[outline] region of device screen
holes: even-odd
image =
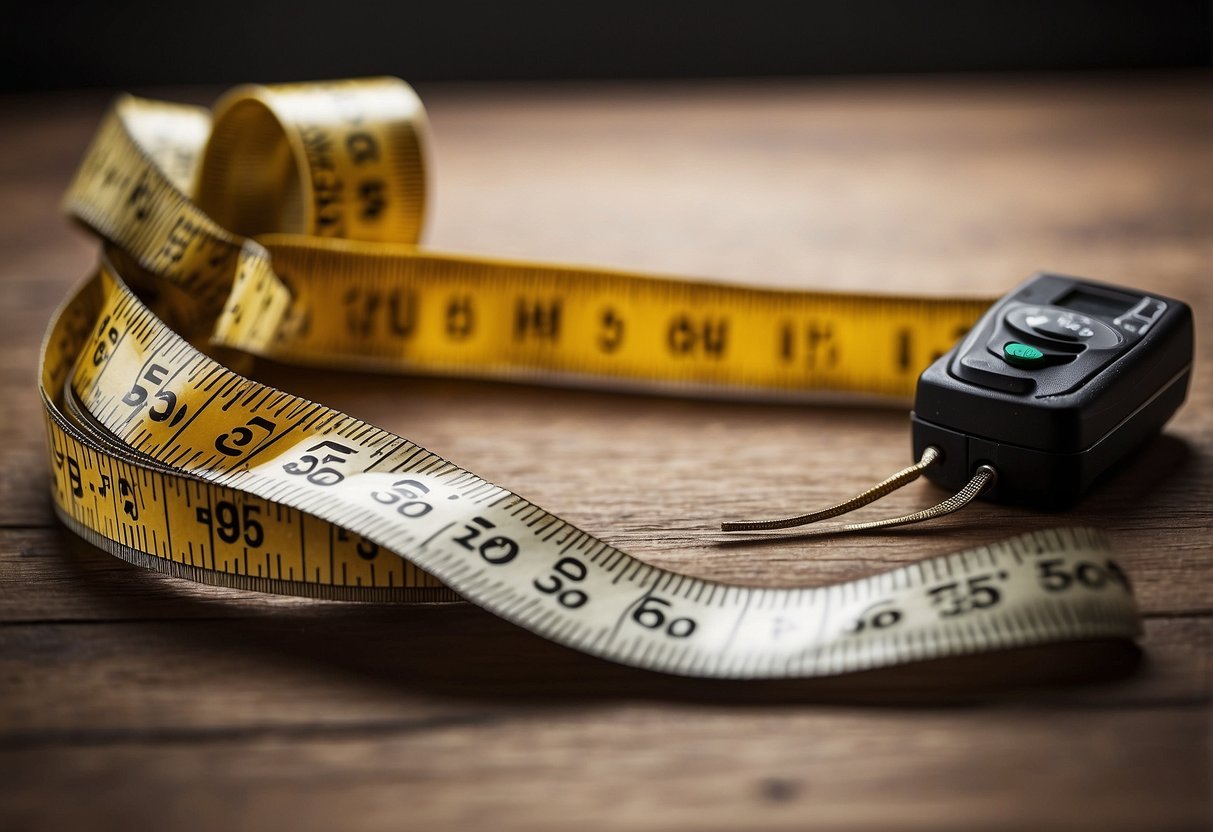
[[[1138,302],[1140,298],[1110,293],[1098,293],[1083,289],[1075,288],[1057,301],[1056,305],[1071,309],[1080,312],[1107,318],[1115,318],[1126,312]]]

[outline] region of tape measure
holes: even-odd
[[[70,529],[121,558],[183,578],[250,589],[341,599],[440,601],[465,598],[544,637],[619,662],[677,674],[725,677],[810,676],[1063,638],[1133,637],[1139,626],[1128,582],[1100,533],[1079,528],[1039,532],[823,589],[782,590],[724,585],[648,566],[558,517],[397,435],[244,377],[200,350],[198,343],[303,364],[779,396],[832,393],[908,396],[919,371],[982,313],[984,302],[768,290],[609,271],[429,253],[416,247],[424,217],[426,132],[422,103],[396,78],[318,84],[239,88],[221,100],[215,112],[123,96],[109,112],[67,195],[66,210],[105,241],[101,266],[59,309],[44,341],[41,369],[56,510]]]

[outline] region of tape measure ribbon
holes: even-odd
[[[122,279],[127,271],[169,320],[214,322],[213,340],[250,353],[312,363],[535,378],[562,376],[762,390],[825,389],[904,394],[908,368],[929,359],[914,342],[946,345],[985,304],[757,290],[610,272],[432,254],[417,250],[425,196],[423,109],[410,88],[394,78],[237,90],[220,103],[212,130],[199,110],[124,98],[105,121],[67,197],[68,210],[110,243],[110,260],[59,311],[44,344],[42,372],[57,510],[71,528],[119,556],[184,577],[258,589],[347,598],[448,598],[451,590],[546,637],[615,660],[675,673],[716,676],[814,675],[1060,637],[1132,636],[1138,626],[1127,584],[1099,534],[1080,530],[1039,533],[830,588],[778,590],[719,585],[651,567],[397,435],[242,377],[200,352],[163,322]]]

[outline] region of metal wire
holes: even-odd
[[[848,532],[865,531],[926,521],[952,513],[964,507],[983,493],[997,481],[997,471],[989,465],[980,465],[972,478],[958,493],[946,500],[930,508],[897,518],[892,518],[862,523],[848,524],[842,527],[841,531]]]
[[[825,509],[806,514],[783,519],[771,520],[725,522],[721,524],[721,530],[726,532],[739,531],[759,531],[790,528],[805,525],[845,514],[870,503],[918,479],[924,470],[941,457],[941,452],[933,446],[928,446],[917,463],[902,470],[876,485],[848,500]]]

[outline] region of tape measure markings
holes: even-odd
[[[945,350],[987,305],[985,301],[952,301],[784,292],[706,283],[681,283],[593,270],[506,263],[416,253],[412,248],[348,243],[319,250],[295,237],[261,237],[295,296],[295,315],[307,321],[304,330],[258,351],[272,357],[278,349],[316,363],[366,365],[369,361],[416,370],[506,375],[517,368],[598,377],[802,391],[808,388],[876,391],[891,395],[907,395],[922,363]],[[344,314],[329,314],[326,327],[312,326],[315,309],[342,310]],[[328,278],[335,272],[351,276],[338,284]]]
[[[58,312],[44,343],[42,373],[56,509],[69,527],[120,557],[182,577],[234,586],[336,598],[449,600],[457,593],[543,636],[605,658],[673,673],[744,677],[824,674],[1055,638],[1133,636],[1138,626],[1128,584],[1099,533],[1086,530],[1038,533],[835,586],[793,590],[729,586],[649,566],[521,498],[396,435],[336,411],[248,380],[194,349],[128,288],[120,275],[131,274],[164,314],[195,335],[197,319],[216,318],[215,342],[281,360],[429,372],[738,388],[769,393],[815,388],[889,394],[905,393],[922,350],[947,346],[985,303],[772,291],[577,268],[430,254],[414,248],[425,199],[423,113],[410,89],[392,78],[317,86],[239,89],[228,96],[205,149],[200,111],[123,98],[103,125],[68,196],[69,210],[113,244],[108,262]],[[239,156],[254,134],[290,151],[299,190],[283,204],[284,175]],[[242,238],[226,231],[181,191],[195,179],[206,205],[263,231],[285,218],[309,234]],[[357,183],[358,203],[345,199],[349,182]],[[341,232],[372,242],[325,238]],[[830,367],[805,369],[824,355]]]

